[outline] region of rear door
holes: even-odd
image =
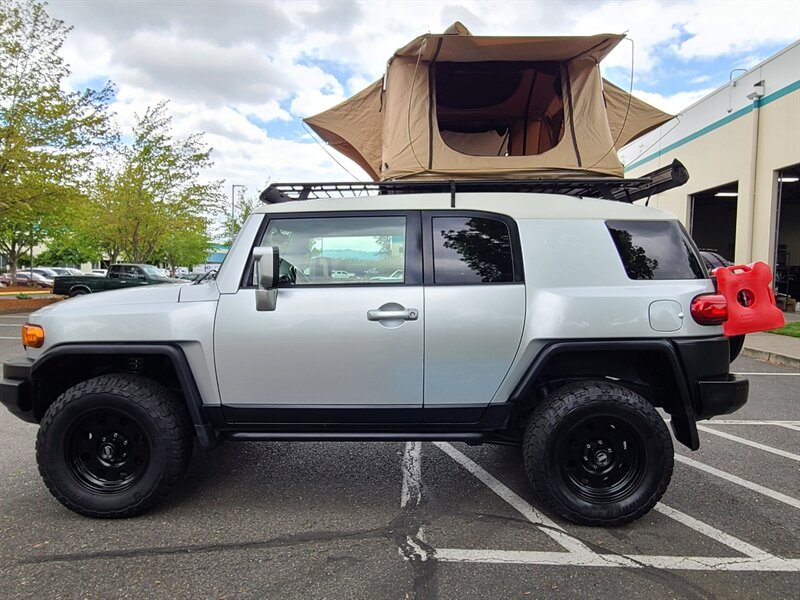
[[[525,316],[525,285],[518,231],[514,220],[504,216],[474,211],[443,211],[423,213],[424,268],[425,272],[425,371],[424,396],[425,408],[488,405],[507,373],[520,346]]]

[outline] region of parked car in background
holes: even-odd
[[[154,284],[177,283],[185,283],[184,280],[165,277],[160,269],[152,265],[140,264],[115,264],[110,267],[105,277],[95,276],[80,276],[58,277],[54,289],[54,294],[67,295],[71,297],[97,292]]]
[[[47,267],[35,267],[32,269],[33,273],[34,273],[51,280],[60,275],[60,274],[51,268]],[[25,270],[30,273],[30,268]]]
[[[30,271],[17,271],[16,276],[16,285],[21,286],[39,288],[47,288],[52,287],[54,283],[53,279],[46,278],[34,272],[31,277]],[[0,275],[0,279],[6,286],[13,285],[11,275],[7,273],[8,274]]]
[[[729,266],[733,264],[731,261],[725,258],[714,249],[701,249],[700,254],[707,269],[710,271],[719,267]]]
[[[39,269],[48,269],[53,271],[59,276],[83,275],[83,272],[78,269],[67,267],[41,266],[40,265]]]
[[[399,269],[395,271],[390,275],[386,276],[381,276],[371,277],[370,280],[375,281],[402,281],[404,278],[404,270]]]

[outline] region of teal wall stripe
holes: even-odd
[[[744,108],[734,112],[719,120],[697,131],[682,139],[667,146],[656,152],[625,167],[626,172],[644,164],[694,140],[715,130],[731,122],[752,112],[754,105],[764,106],[800,89],[800,80],[795,82],[779,90],[762,98],[758,101]]]

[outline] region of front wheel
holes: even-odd
[[[170,491],[188,466],[192,451],[192,427],[186,410],[166,388],[144,377],[130,374],[115,374],[97,377],[78,384],[67,390],[50,406],[42,420],[37,439],[37,460],[40,474],[53,496],[69,509],[82,515],[101,518],[119,518],[137,515],[152,507]]]
[[[524,461],[527,474],[538,494],[551,509],[574,523],[596,526],[616,526],[631,522],[647,513],[661,497],[669,484],[673,468],[673,445],[665,423],[651,404],[630,389],[604,381],[582,381],[565,385],[537,406],[530,418],[525,433],[523,447]]]

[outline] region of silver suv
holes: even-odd
[[[724,307],[690,237],[672,214],[626,202],[653,191],[641,180],[551,182],[455,182],[273,186],[262,194],[264,205],[248,218],[215,279],[196,284],[151,286],[68,300],[33,313],[24,329],[25,356],[5,363],[0,399],[19,418],[40,424],[36,450],[41,475],[53,495],[70,510],[93,517],[127,517],[146,511],[165,496],[187,467],[195,438],[207,450],[222,441],[299,440],[442,440],[520,445],[529,478],[545,504],[571,521],[591,525],[620,525],[642,516],[660,499],[673,473],[673,445],[664,417],[669,414],[675,439],[694,450],[700,446],[695,421],[738,410],[747,400],[748,381],[729,373],[729,340],[723,335]]]

